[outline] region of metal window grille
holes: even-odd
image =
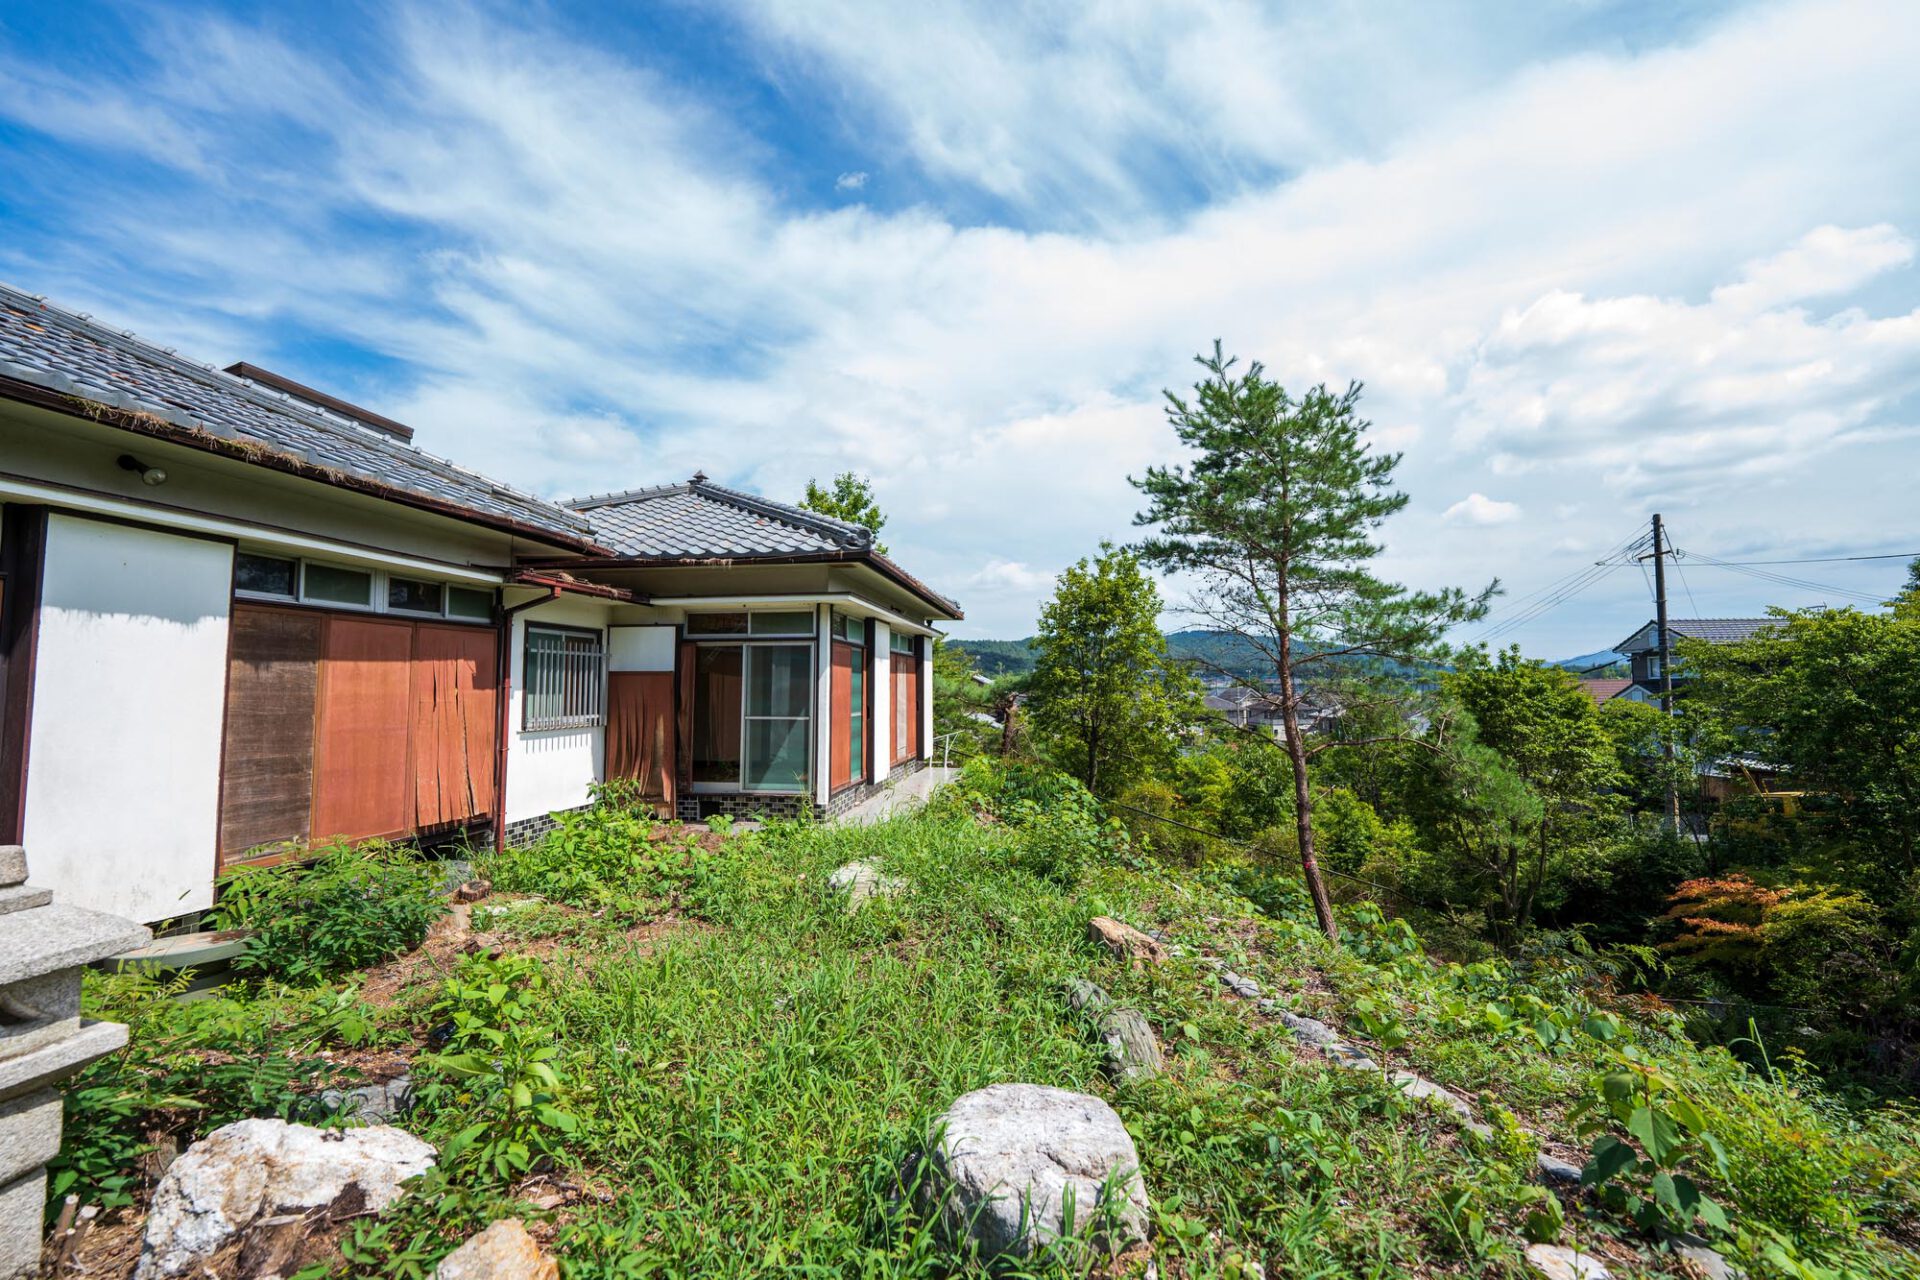
[[[598,633],[582,633],[529,626],[526,631],[524,727],[529,730],[577,728],[602,724],[605,711],[606,659],[603,636]]]

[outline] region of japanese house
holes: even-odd
[[[1778,622],[1770,618],[1729,618],[1725,619],[1669,619],[1667,626],[1669,660],[1676,663],[1671,679],[1675,692],[1683,691],[1687,678],[1677,664],[1677,648],[1681,639],[1717,644],[1741,643]],[[1657,704],[1661,696],[1662,678],[1658,625],[1650,621],[1614,647],[1614,651],[1626,657],[1630,666],[1630,680],[1626,688],[1611,695]]]
[[[404,425],[249,364],[216,370],[0,285],[0,843],[27,844],[38,879],[66,901],[154,923],[209,907],[222,869],[343,838],[530,838],[614,780],[668,816],[835,814],[927,763],[932,745],[931,638],[960,608],[876,551],[866,529],[694,478],[570,503],[549,502],[422,452]]]

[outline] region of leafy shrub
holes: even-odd
[[[496,890],[536,894],[554,901],[594,909],[635,909],[647,898],[663,896],[705,878],[708,856],[691,832],[676,840],[654,841],[658,824],[650,808],[627,800],[619,790],[602,789],[590,808],[559,815],[559,826],[534,844],[512,850],[487,865]]]
[[[440,1165],[454,1170],[469,1169],[503,1180],[528,1172],[540,1158],[558,1155],[562,1142],[579,1128],[576,1116],[566,1109],[568,1092],[555,1065],[562,1051],[548,983],[538,961],[525,957],[468,956],[444,986],[431,1015],[448,1026],[445,1049],[419,1059],[419,1100],[430,1112],[470,1121],[441,1147]]]
[[[225,879],[215,917],[218,927],[252,930],[245,952],[234,962],[237,969],[293,983],[323,978],[377,964],[421,945],[432,922],[446,911],[437,891],[441,875],[410,851],[376,842],[360,846],[335,845],[311,863],[289,862],[266,868],[242,868]]]
[[[962,805],[987,812],[1022,835],[1015,862],[1025,871],[1062,887],[1072,887],[1089,867],[1128,861],[1132,842],[1124,825],[1107,815],[1101,805],[1077,779],[1042,764],[977,758],[964,768],[955,788]]]
[[[379,1017],[348,992],[297,992],[256,990],[247,1002],[222,995],[183,1003],[177,999],[192,979],[189,971],[162,982],[139,972],[86,977],[85,1012],[129,1025],[128,1047],[86,1066],[66,1088],[61,1150],[49,1166],[49,1216],[68,1193],[106,1209],[131,1205],[140,1186],[139,1164],[161,1138],[173,1138],[182,1147],[199,1135],[236,1120],[264,1115],[312,1122],[325,1119],[316,1092],[352,1076],[308,1051],[322,1044],[367,1043],[386,1034]]]

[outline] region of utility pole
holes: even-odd
[[[1672,667],[1669,639],[1666,583],[1664,569],[1666,546],[1662,516],[1656,512],[1652,517],[1652,532],[1656,613],[1657,649],[1660,668],[1660,705],[1663,716],[1673,717]],[[1675,749],[1672,736],[1673,727],[1669,722],[1663,733],[1663,751],[1666,763],[1666,803],[1667,819],[1672,829],[1679,831],[1678,794],[1673,772]]]

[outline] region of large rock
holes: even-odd
[[[1144,962],[1160,963],[1168,955],[1162,944],[1146,934],[1111,917],[1100,916],[1090,919],[1088,926],[1088,938],[1104,946],[1116,958],[1130,960],[1137,966]]]
[[[984,1259],[1030,1258],[1047,1251],[1113,1255],[1147,1238],[1148,1202],[1135,1147],[1119,1117],[1104,1101],[1088,1095],[1033,1084],[999,1084],[959,1097],[942,1118],[943,1133],[931,1159],[926,1190],[951,1241]]]
[[[346,1200],[367,1211],[379,1211],[399,1196],[402,1182],[434,1166],[435,1148],[400,1129],[384,1126],[328,1131],[271,1119],[249,1119],[222,1127],[196,1143],[169,1167],[153,1195],[135,1280],[183,1275],[254,1223]]]
[[[1610,1272],[1599,1260],[1591,1255],[1563,1245],[1537,1243],[1528,1246],[1525,1252],[1526,1259],[1536,1273],[1550,1280],[1609,1280]]]
[[[907,884],[899,878],[887,876],[877,864],[862,859],[838,867],[828,878],[828,886],[831,891],[846,894],[848,911],[853,911],[870,898],[878,896],[892,896],[904,890]]]
[[[469,1239],[440,1262],[434,1274],[435,1280],[558,1280],[558,1264],[541,1249],[519,1219],[509,1218],[495,1222]]]

